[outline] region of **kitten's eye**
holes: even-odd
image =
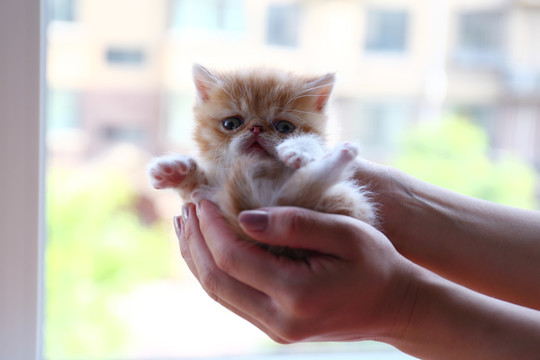
[[[285,120],[280,120],[282,121],[278,121],[275,125],[275,128],[278,132],[283,133],[285,134],[290,133],[295,130],[295,126],[290,122]]]
[[[227,130],[231,131],[236,129],[242,125],[243,124],[243,120],[239,117],[231,117],[224,119],[222,122],[223,127]]]

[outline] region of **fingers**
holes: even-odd
[[[187,256],[190,260],[201,283],[210,296],[216,300],[227,297],[231,294],[240,298],[234,303],[242,305],[245,298],[254,298],[258,302],[263,303],[269,300],[264,294],[236,281],[216,266],[213,256],[208,248],[202,235],[199,230],[199,222],[196,216],[189,216],[184,224],[183,234],[185,239],[189,239],[184,246],[184,252],[190,252]],[[191,213],[194,214],[194,207],[191,203],[188,208]],[[235,289],[229,292],[229,289]],[[246,296],[237,295],[241,294]]]
[[[275,334],[267,324],[277,317],[273,315],[275,313],[273,301],[263,293],[240,282],[230,276],[217,267],[200,231],[198,219],[194,216],[195,208],[191,203],[184,208],[184,213],[191,213],[183,219],[178,217],[174,219],[175,228],[178,236],[182,255],[189,268],[199,281],[209,296],[222,305],[255,325],[276,341],[282,343],[288,343],[285,339]]]
[[[345,217],[318,213],[296,208],[270,208],[242,214],[241,219],[244,227],[253,238],[263,240],[269,244],[283,246],[285,239],[289,238],[288,245],[317,252],[312,258],[298,260],[276,255],[257,246],[240,239],[227,226],[217,207],[208,201],[203,201],[199,204],[197,214],[193,203],[186,206],[187,219],[175,219],[182,256],[205,290],[211,297],[222,305],[255,325],[277,342],[287,343],[316,338],[318,329],[312,325],[331,328],[333,319],[330,315],[343,306],[343,302],[358,282],[358,274],[369,279],[368,283],[379,283],[377,274],[370,270],[358,272],[358,264],[369,264],[372,257],[384,259],[385,253],[367,243],[369,255],[357,261],[350,260],[353,255],[362,252],[354,248],[359,236],[373,235],[376,230],[358,221],[352,221]],[[355,300],[353,307],[345,311],[348,317],[352,310],[358,308]],[[374,298],[370,291],[367,298]],[[342,319],[338,313],[337,320]]]
[[[239,239],[232,233],[224,237],[223,228],[227,228],[218,208],[208,201],[202,201],[199,205],[199,218],[201,232],[217,267],[235,279],[266,294],[282,307],[289,308],[298,308],[297,304],[306,304],[310,293],[316,292],[318,285],[312,280],[315,271],[319,279],[326,279],[333,276],[331,272],[336,263],[345,261],[351,263],[357,260],[358,254],[356,237],[367,230],[357,226],[346,217],[319,213],[299,208],[271,208],[241,214],[240,219],[249,236],[256,240],[270,245],[287,246],[300,250],[307,255],[299,259],[293,259],[286,256],[278,256],[260,247]]]
[[[173,217],[173,221],[175,232],[179,241],[180,251],[183,258],[191,272],[194,274],[197,279],[199,278],[197,270],[193,263],[192,256],[191,258],[191,253],[189,250],[187,241],[184,241],[183,232],[184,225],[184,221],[183,217],[187,217],[188,208],[188,204],[185,204],[182,209],[182,216]]]
[[[216,264],[221,270],[239,281],[257,289],[275,298],[275,294],[280,292],[281,284],[289,282],[292,274],[297,271],[299,267],[306,264],[296,262],[284,257],[276,256],[253,243],[240,239],[230,231],[217,206],[207,201],[202,201],[198,206],[199,223],[201,233]]]
[[[354,238],[362,231],[361,227],[349,218],[337,215],[325,214],[301,208],[289,207],[275,207],[265,209],[245,211],[240,214],[238,219],[241,226],[248,236],[260,242],[275,246],[284,246],[299,249],[304,249],[321,254],[343,258],[347,258],[352,251],[355,244],[349,240]],[[339,238],[341,241],[330,240]]]

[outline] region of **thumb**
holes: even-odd
[[[255,210],[242,211],[238,217],[239,224],[247,235],[257,241],[273,246],[283,246],[293,248],[302,249],[337,255],[345,254],[352,249],[355,237],[362,231],[354,219],[336,214],[327,214],[296,207],[271,207]]]

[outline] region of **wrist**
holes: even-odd
[[[467,358],[464,353],[462,357],[456,355],[470,347],[478,346],[479,344],[467,344],[464,349],[455,349],[455,343],[465,344],[467,339],[461,339],[470,335],[465,331],[474,327],[474,310],[469,308],[467,303],[471,294],[478,295],[471,291],[453,283],[413,263],[409,270],[408,284],[401,300],[400,309],[396,315],[395,322],[385,341],[393,346],[406,353],[421,358],[434,358],[438,359],[455,358]]]
[[[401,309],[387,339],[382,340],[411,355],[424,359],[507,359],[514,358],[527,359],[540,352],[540,312],[486,296],[454,283],[413,263],[410,273],[409,285],[402,301]]]
[[[416,182],[421,182],[398,169],[381,165],[381,177],[374,179],[372,183],[368,182],[368,186],[373,189],[375,200],[379,209],[380,220],[380,229],[390,240],[400,253],[407,255],[409,245],[414,244],[416,237],[416,230],[421,227],[421,223],[426,213],[422,199],[421,188]]]
[[[410,183],[409,175],[395,168],[388,166],[375,163],[359,158],[355,162],[355,179],[369,191],[371,192],[371,197],[377,207],[379,216],[379,230],[388,235],[392,234],[400,230],[403,216],[406,210],[403,206],[404,203],[409,203],[411,199],[411,194],[409,189]]]
[[[388,283],[384,298],[384,302],[380,308],[377,318],[380,320],[374,331],[372,339],[378,341],[385,342],[395,346],[407,331],[410,325],[411,317],[414,314],[421,283],[420,278],[420,271],[418,266],[400,255],[394,266],[395,271],[391,279]]]

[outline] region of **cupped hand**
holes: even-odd
[[[182,255],[190,269],[210,296],[224,306],[257,326],[277,342],[284,343],[303,341],[343,341],[369,339],[380,340],[399,335],[406,325],[411,299],[410,263],[401,256],[383,234],[363,222],[340,215],[326,214],[294,207],[278,207],[242,212],[238,219],[246,234],[258,242],[272,246],[284,246],[302,250],[306,256],[299,259],[274,254],[254,244],[241,240],[229,230],[217,207],[208,201],[203,201],[197,206],[188,203],[184,209],[184,217],[175,219]]]

